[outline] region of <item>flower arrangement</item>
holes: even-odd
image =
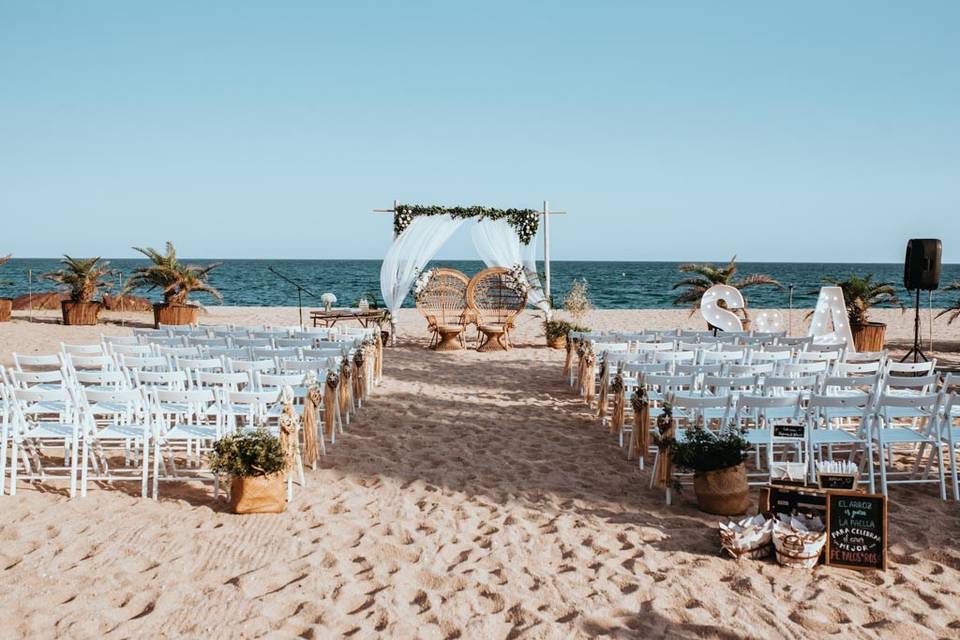
[[[424,294],[432,276],[433,270],[427,270],[418,273],[415,279],[413,289],[413,296],[416,302],[421,302]]]
[[[324,305],[326,311],[329,312],[337,301],[337,297],[331,292],[328,292],[321,295],[321,301]]]
[[[531,287],[524,268],[522,265],[517,264],[512,267],[510,272],[506,279],[508,285],[521,297],[526,297],[530,291]]]
[[[215,442],[211,456],[211,469],[216,472],[237,477],[264,476],[283,472],[287,466],[287,461],[279,439],[265,430],[258,429],[250,432],[228,435]]]
[[[587,280],[574,280],[568,293],[563,301],[563,308],[572,318],[575,324],[582,324],[585,315],[593,309],[593,307],[589,298]]]
[[[454,218],[473,218],[497,220],[506,219],[516,232],[522,244],[528,245],[536,235],[539,225],[539,216],[541,212],[531,209],[499,209],[479,206],[465,207],[445,207],[434,205],[416,205],[398,204],[395,209],[394,216],[394,235],[400,235],[412,222],[414,218],[418,216],[447,214]]]

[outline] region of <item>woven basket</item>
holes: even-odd
[[[826,532],[815,534],[815,538],[811,540],[811,533],[803,536],[774,529],[773,540],[777,560],[780,565],[795,568],[803,568],[810,569],[817,565],[821,555],[823,547],[826,541]]]
[[[714,514],[731,516],[745,513],[749,506],[749,493],[745,466],[741,464],[734,467],[713,471],[695,473],[694,486],[699,508],[703,511]]]

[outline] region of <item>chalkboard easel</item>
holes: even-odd
[[[854,491],[829,491],[826,496],[827,518],[827,534],[825,564],[832,566],[861,570],[872,569],[887,570],[887,500],[885,496]]]

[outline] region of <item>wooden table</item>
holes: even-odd
[[[380,327],[385,320],[387,311],[384,309],[373,309],[366,311],[361,311],[355,308],[334,308],[329,311],[321,310],[310,312],[310,317],[313,322],[314,327],[322,325],[326,327],[331,327],[341,320],[355,320],[366,329],[370,324]]]

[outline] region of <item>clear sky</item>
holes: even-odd
[[[28,256],[84,255],[133,256],[129,246],[175,241],[182,256],[198,257],[380,258],[391,240],[390,217],[368,211],[400,202],[539,207],[543,198],[571,214],[552,220],[553,258],[651,260],[721,259],[807,261],[900,261],[908,237],[942,237],[945,261],[960,262],[960,5],[958,1],[650,2],[291,2],[120,2],[0,2],[0,252]],[[440,257],[474,257],[468,233],[461,233]]]

